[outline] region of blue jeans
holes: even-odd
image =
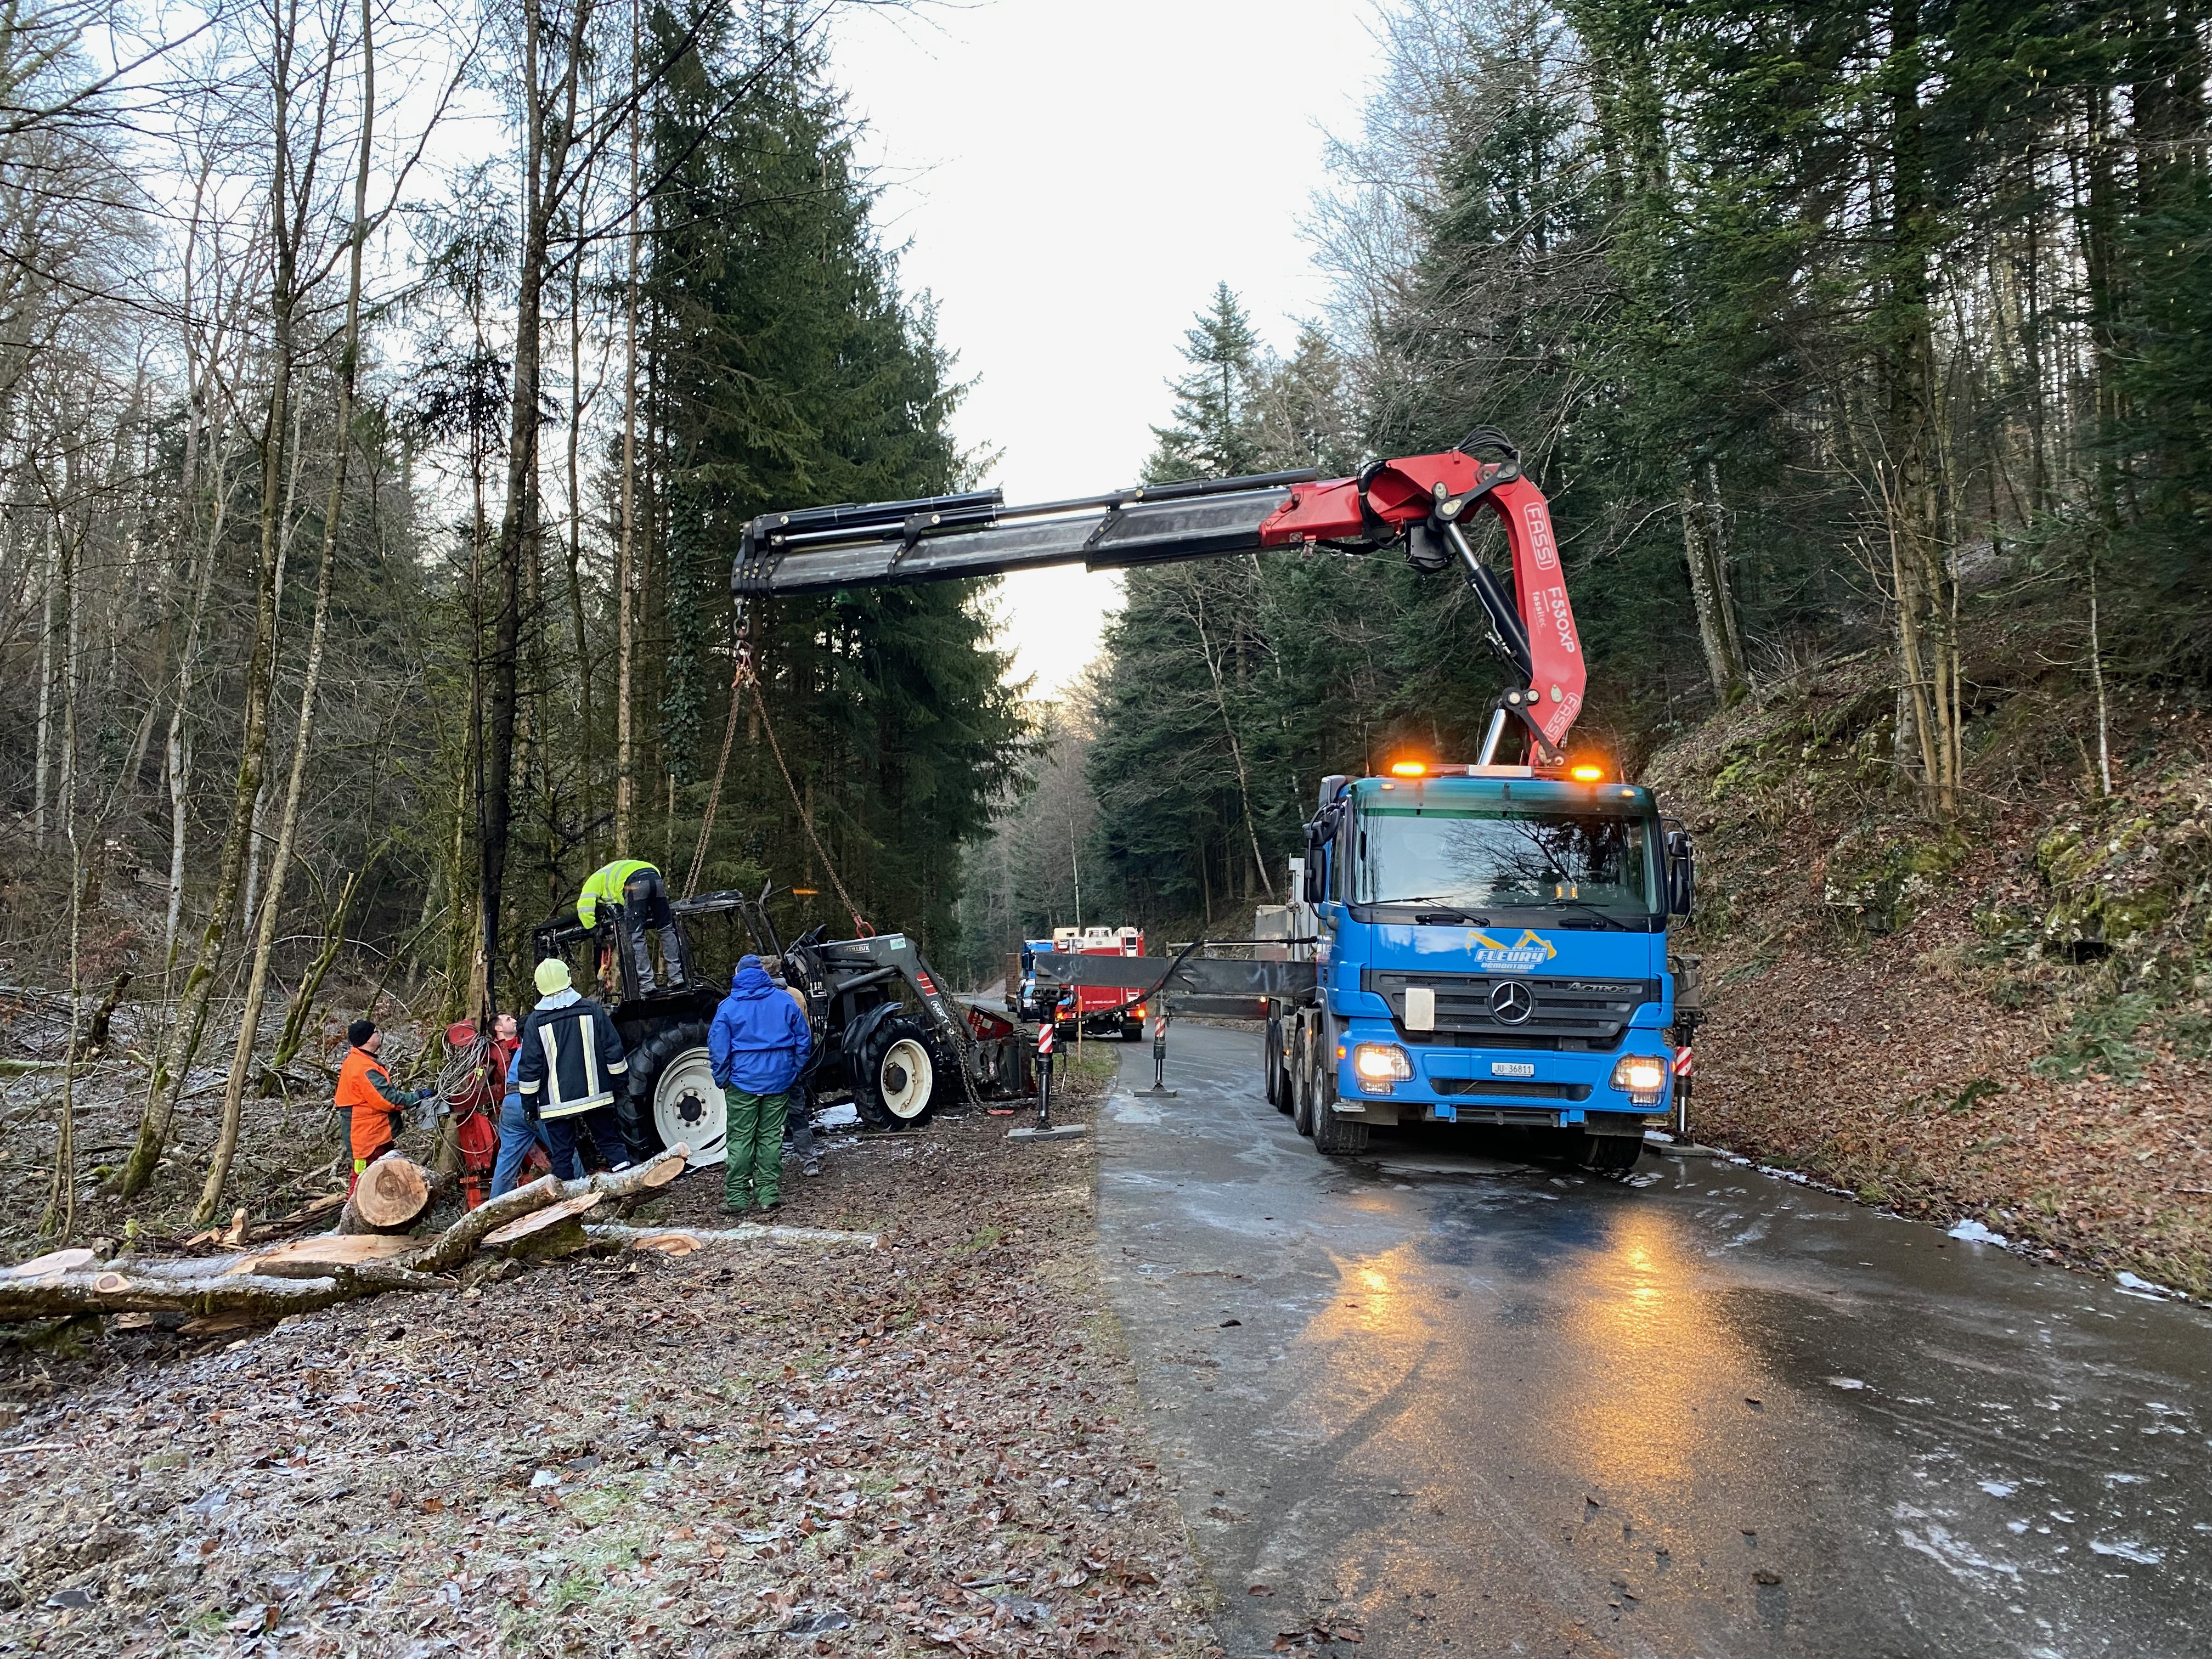
[[[499,1146],[489,1196],[497,1197],[518,1186],[524,1163],[532,1145],[546,1147],[550,1156],[544,1126],[532,1120],[518,1093],[510,1093],[502,1100],[498,1126]]]

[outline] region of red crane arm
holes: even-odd
[[[1504,529],[1512,559],[1518,639],[1502,626],[1498,632],[1524,674],[1535,703],[1523,715],[1553,750],[1560,750],[1583,706],[1587,674],[1545,495],[1511,461],[1488,463],[1457,449],[1439,453],[1389,460],[1354,478],[1293,485],[1290,499],[1259,528],[1261,546],[1273,548],[1353,539],[1372,532],[1376,524],[1413,533],[1439,518],[1455,533],[1460,515],[1478,502],[1490,508]],[[1474,556],[1455,533],[1455,540],[1481,594]]]
[[[1499,434],[1480,428],[1452,451],[1375,463],[1354,478],[1319,481],[1310,471],[1146,486],[1092,497],[1007,507],[998,491],[763,514],[745,526],[732,574],[739,616],[756,598],[966,578],[1068,562],[1109,569],[1320,544],[1365,550],[1402,540],[1410,562],[1433,574],[1458,562],[1490,621],[1493,646],[1517,680],[1498,698],[1498,711],[1526,725],[1539,762],[1556,764],[1584,700],[1586,672],[1545,496],[1522,472],[1517,452]],[[1468,544],[1460,521],[1479,504],[1498,517],[1511,554],[1514,586],[1510,595]],[[1486,758],[1502,728],[1494,722]]]

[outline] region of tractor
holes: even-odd
[[[798,1085],[817,1107],[849,1099],[866,1127],[884,1130],[911,1127],[951,1102],[1024,1096],[1035,1089],[1030,1047],[1011,1019],[951,998],[912,940],[901,933],[833,940],[820,926],[785,945],[769,915],[773,883],[756,896],[727,890],[670,901],[691,977],[679,986],[641,987],[632,951],[622,946],[620,905],[602,902],[592,927],[563,915],[548,921],[532,933],[539,959],[586,947],[577,984],[601,984],[630,1062],[617,1108],[630,1157],[642,1160],[680,1142],[690,1147],[691,1168],[724,1161],[725,1099],[712,1077],[708,1030],[740,950],[709,968],[702,945],[710,918],[733,925],[718,930],[731,942],[738,930],[803,1002],[813,1037],[813,1049]]]

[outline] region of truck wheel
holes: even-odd
[[[1310,1032],[1302,1021],[1292,1039],[1289,1072],[1284,1082],[1291,1095],[1291,1113],[1294,1127],[1299,1134],[1310,1137],[1313,1133],[1313,1067]]]
[[[1126,1042],[1136,1042],[1141,1041],[1144,1036],[1144,1023],[1140,1020],[1124,1021],[1121,1033],[1121,1039]]]
[[[1267,1021],[1263,1037],[1262,1066],[1263,1070],[1263,1095],[1267,1103],[1280,1111],[1285,1109],[1279,1070],[1279,1054],[1280,1036],[1278,1023],[1272,1018]]]
[[[629,1055],[626,1089],[617,1098],[617,1114],[631,1158],[641,1162],[680,1142],[690,1147],[689,1169],[720,1164],[726,1160],[726,1106],[722,1090],[714,1083],[705,1021],[687,1021],[655,1031]]]
[[[1364,1152],[1367,1147],[1369,1126],[1364,1121],[1339,1116],[1334,1109],[1337,1094],[1333,1052],[1324,1044],[1313,1073],[1310,1111],[1313,1121],[1312,1136],[1316,1150],[1328,1157],[1343,1157]]]
[[[1640,1133],[1634,1135],[1594,1135],[1585,1133],[1568,1141],[1567,1160],[1593,1173],[1617,1176],[1625,1176],[1635,1168],[1645,1145]]]
[[[854,1101],[862,1118],[872,1127],[889,1129],[908,1127],[923,1120],[933,1108],[940,1072],[921,1027],[911,1018],[897,1017],[883,1020],[869,1036],[863,1052],[859,1076],[854,1079]]]

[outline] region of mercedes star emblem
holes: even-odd
[[[1492,1013],[1500,1023],[1516,1025],[1527,1022],[1534,1013],[1535,1004],[1533,994],[1527,985],[1518,981],[1510,981],[1498,985],[1491,994],[1490,1004]]]

